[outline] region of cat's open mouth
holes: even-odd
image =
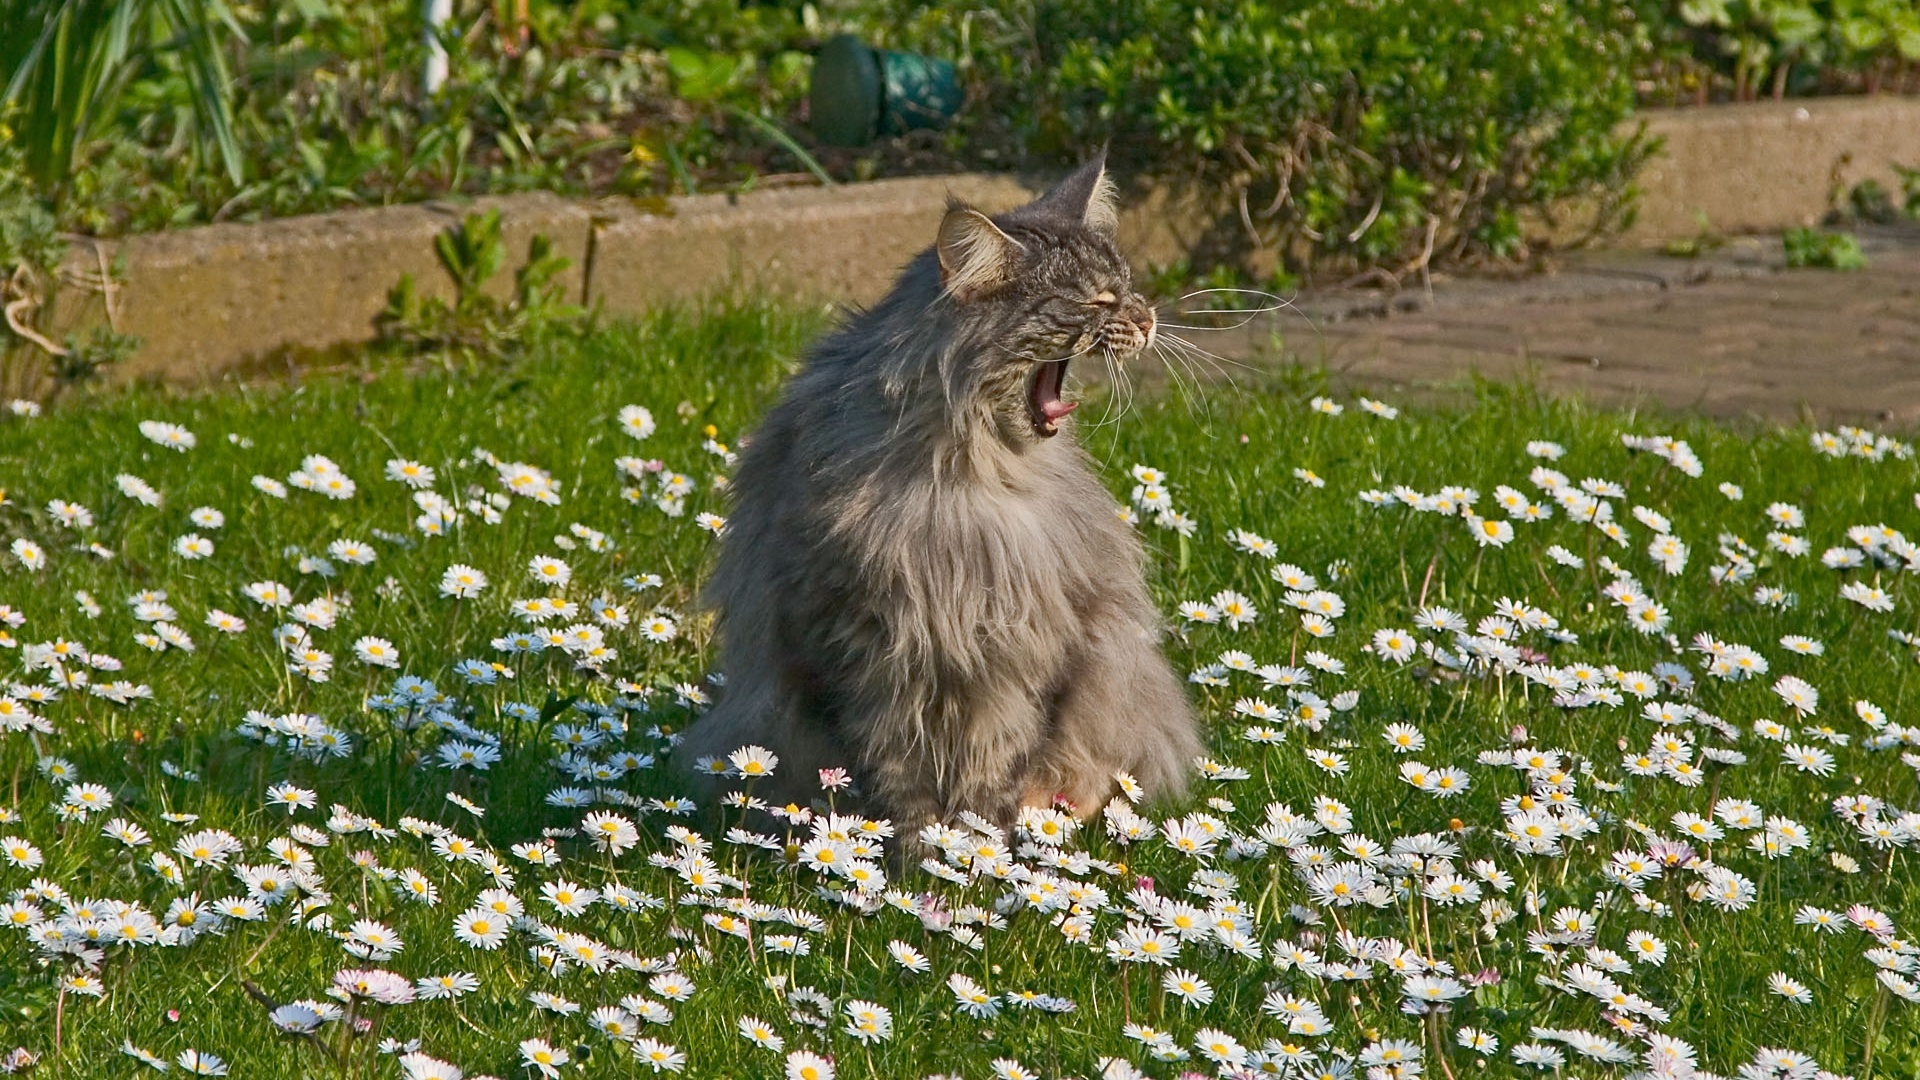
[[[1058,430],[1058,422],[1077,407],[1078,403],[1065,401],[1061,397],[1068,361],[1063,359],[1039,364],[1031,385],[1029,395],[1030,417],[1036,435],[1043,438],[1055,435]]]

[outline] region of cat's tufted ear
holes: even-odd
[[[936,247],[943,285],[951,295],[963,302],[985,297],[1010,280],[1017,260],[1024,249],[1020,243],[1005,233],[984,214],[963,204],[952,202],[940,226]]]
[[[1057,184],[1033,204],[1035,208],[1045,210],[1083,223],[1086,227],[1111,236],[1118,225],[1117,192],[1106,171],[1106,152],[1102,150]]]

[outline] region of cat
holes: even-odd
[[[1157,645],[1158,617],[1143,582],[1143,548],[1072,436],[1073,402],[1062,396],[1070,363],[1084,356],[1119,362],[1152,342],[1157,324],[1115,245],[1115,192],[1101,155],[1026,206],[994,218],[951,199],[933,246],[910,262],[889,294],[820,341],[740,454],[730,515],[703,601],[716,611],[724,686],[713,709],[689,728],[675,757],[702,775],[722,777],[728,754],[751,743],[775,752],[780,764],[752,793],[777,805],[819,794],[818,770],[846,766],[875,811],[912,830],[968,811],[1006,825],[1026,806],[1068,805],[1082,819],[1100,810],[1129,773],[1149,797],[1178,795],[1202,743],[1181,683]]]

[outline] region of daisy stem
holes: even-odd
[[[388,1010],[381,1009],[374,1012],[370,1019],[370,1025],[365,1037],[367,1046],[371,1047],[377,1053],[380,1040],[380,1034],[383,1027],[385,1016]],[[374,1059],[370,1053],[366,1059],[370,1065]]]
[[[1257,913],[1266,914],[1269,899],[1273,899],[1280,882],[1280,872],[1277,865],[1271,869],[1267,885],[1263,891],[1255,909]],[[1276,899],[1272,917],[1275,922],[1279,922],[1279,910]]]
[[[484,1037],[492,1038],[491,1034],[477,1025],[464,1013],[464,1009],[456,1005],[455,1010],[456,1017],[472,1030]]]
[[[1698,944],[1687,925],[1685,900],[1686,896],[1685,890],[1679,886],[1677,878],[1671,878],[1670,894],[1673,898],[1671,906],[1676,921],[1690,945],[1698,949]]]
[[[850,972],[851,942],[854,920],[848,919],[846,927],[846,932],[843,944],[843,962],[841,968],[843,976],[843,986],[845,973]]]
[[[1455,1080],[1454,1074],[1449,1063],[1441,1036],[1439,1022],[1439,1010],[1428,1011],[1427,1018],[1427,1026],[1431,1035],[1435,1059],[1439,1061],[1443,1072],[1448,1080]]]
[[[261,954],[275,938],[282,928],[288,924],[286,920],[276,920],[273,928],[255,950],[249,955],[247,959],[241,966],[242,970],[250,969]]]
[[[1539,548],[1535,546],[1529,550],[1533,561],[1551,595],[1557,600],[1561,600],[1561,595],[1547,570],[1541,557]]]
[[[1876,1045],[1885,1016],[1889,993],[1885,985],[1876,980],[1876,989],[1875,996],[1864,1032],[1864,1047],[1861,1074],[1864,1080],[1871,1080],[1873,1073],[1873,1063]]]
[[[1534,909],[1532,913],[1535,920],[1535,929],[1544,934],[1545,928],[1539,911],[1540,901],[1538,886],[1538,868],[1535,863],[1529,862],[1528,867],[1529,882],[1527,892],[1532,895]]]

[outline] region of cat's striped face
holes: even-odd
[[[1087,163],[1030,205],[995,219],[961,204],[950,205],[935,244],[943,289],[961,323],[962,337],[993,344],[971,360],[981,366],[968,383],[985,398],[1004,435],[1020,442],[1052,437],[1076,404],[1063,396],[1069,367],[1082,357],[1114,365],[1152,344],[1157,324],[1151,306],[1134,290],[1130,271],[1114,242],[1117,224],[1113,187],[1106,178],[1103,157]]]
[[[1152,307],[1133,287],[1130,271],[1109,239],[1084,228],[1065,234],[1015,228],[1009,230],[1027,249],[1032,259],[1016,271],[1009,298],[1013,305],[1006,333],[1006,367],[1019,375],[1018,383],[1001,390],[1021,395],[1034,438],[1049,438],[1059,431],[1059,422],[1078,405],[1064,398],[1065,380],[1073,361],[1085,359],[1104,364],[1120,363],[1151,344],[1157,327]]]

